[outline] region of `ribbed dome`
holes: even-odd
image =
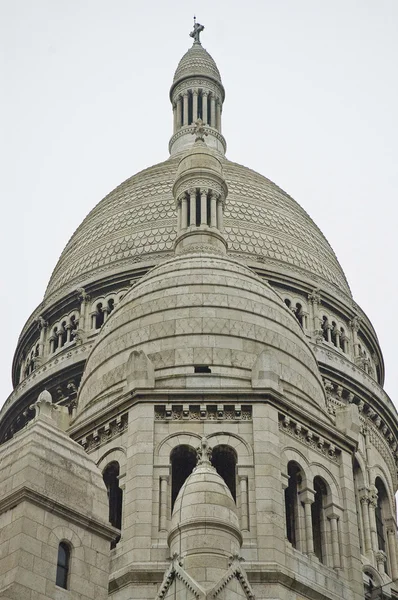
[[[295,390],[291,400],[295,403],[299,389],[301,406],[305,402],[322,417],[325,412],[325,397],[323,385],[315,358],[297,321],[274,290],[247,268],[229,258],[202,254],[194,254],[174,258],[154,268],[130,289],[103,326],[87,361],[79,392],[78,415],[99,410],[103,401],[108,404],[113,396],[128,388],[153,386],[157,389],[217,389],[251,389],[253,372],[257,364],[260,372],[273,372],[283,380],[284,391],[290,398],[290,390]],[[141,384],[148,359],[154,378],[147,384]],[[209,365],[211,373],[195,375],[195,365]],[[265,354],[264,362],[258,363]]]
[[[52,300],[89,283],[115,273],[130,271],[136,266],[152,266],[172,255],[176,231],[176,212],[172,189],[180,158],[174,158],[149,168],[133,176],[114,190],[93,209],[70,239],[54,270],[44,297]],[[315,287],[323,287],[327,285],[338,294],[342,291],[351,296],[345,276],[332,249],[319,229],[303,209],[286,193],[265,177],[245,167],[223,159],[223,172],[229,190],[225,213],[225,235],[228,245],[228,252],[251,266],[257,264],[277,273],[291,272],[296,278],[308,282]]]
[[[198,43],[194,43],[192,46],[181,59],[174,74],[173,85],[187,77],[198,76],[204,76],[209,77],[221,83],[221,75],[215,62],[211,55]]]

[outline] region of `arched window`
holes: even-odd
[[[68,589],[68,584],[70,565],[70,555],[71,553],[69,545],[65,542],[61,542],[58,547],[57,567],[56,574],[56,585],[64,589]]]
[[[102,303],[98,303],[96,307],[95,320],[95,329],[98,329],[103,325],[104,321],[104,316],[103,307]]]
[[[115,304],[114,299],[109,299],[108,302],[108,314],[109,314],[114,310]]]
[[[111,524],[118,529],[121,529],[122,523],[122,508],[123,492],[119,485],[119,479],[120,469],[119,464],[115,461],[107,465],[103,472],[103,479],[107,489],[109,505],[109,520]],[[119,535],[111,544],[111,548],[114,548],[120,539]]]
[[[314,477],[314,486],[315,496],[314,501],[311,506],[314,552],[320,562],[325,562],[325,558],[326,554],[325,549],[325,529],[324,508],[326,500],[327,492],[326,486],[323,480],[319,477]]]
[[[328,341],[328,320],[326,316],[324,315],[322,319],[322,321],[321,325],[323,338],[326,340],[324,341]]]
[[[387,509],[388,503],[387,494],[383,483],[380,478],[377,478],[375,484],[377,491],[377,504],[375,508],[376,524],[377,535],[378,545],[379,550],[386,552],[386,545],[385,528],[384,524],[387,514]]]
[[[300,303],[296,303],[294,313],[301,327],[303,327],[303,311],[302,306]]]
[[[236,503],[236,472],[237,456],[235,450],[231,447],[227,445],[219,445],[214,448],[212,452],[212,457],[211,461],[218,473],[224,480],[230,491]]]
[[[288,485],[285,491],[285,502],[286,524],[286,536],[288,540],[294,548],[298,547],[299,515],[298,491],[302,481],[301,469],[298,464],[292,461],[288,463]]]
[[[284,302],[287,307],[290,308],[291,306],[291,301],[287,298],[285,298]]]
[[[173,510],[174,504],[177,497],[178,493],[185,481],[192,472],[197,463],[196,451],[191,446],[185,445],[180,445],[173,449],[170,456],[171,462],[171,510]]]

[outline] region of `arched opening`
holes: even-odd
[[[289,308],[291,307],[291,301],[287,298],[285,298],[284,301],[285,305]]]
[[[192,124],[193,120],[193,95],[192,91],[189,91],[188,94],[188,125]]]
[[[303,311],[302,306],[300,303],[296,303],[295,310],[295,315],[301,327],[303,327]]]
[[[328,333],[327,335],[328,327],[328,320],[326,316],[325,315],[322,317],[322,321],[321,326],[323,338],[326,340],[324,341],[328,341]]]
[[[98,329],[103,325],[104,321],[104,313],[102,309],[103,307],[102,303],[98,303],[96,307],[95,322],[95,329]]]
[[[362,517],[361,506],[359,492],[364,486],[364,482],[363,475],[362,471],[357,459],[354,456],[353,463],[353,469],[354,487],[356,507],[359,544],[361,554],[364,554],[364,541]]]
[[[109,299],[108,302],[108,314],[109,314],[113,311],[115,306],[114,299]]]
[[[71,553],[70,546],[65,542],[61,542],[58,547],[57,565],[56,576],[56,585],[64,589],[68,589],[68,585],[70,565],[70,557]]]
[[[66,325],[66,321],[63,321],[61,325],[61,328],[62,332],[61,337],[60,346],[63,347],[67,341],[67,334]]]
[[[198,119],[202,119],[203,121],[203,99],[202,92],[203,91],[199,90],[198,95]]]
[[[288,477],[288,485],[285,490],[285,504],[286,526],[286,536],[288,540],[294,548],[298,547],[299,514],[298,492],[302,481],[302,475],[300,466],[293,461],[289,461],[287,469]]]
[[[179,491],[186,480],[192,472],[197,463],[196,451],[191,446],[185,445],[180,445],[173,449],[170,456],[171,466],[171,509],[172,511]]]
[[[211,462],[217,472],[224,480],[229,489],[234,500],[236,503],[236,472],[237,456],[235,450],[231,447],[227,445],[218,445],[213,449]]]
[[[103,479],[108,492],[109,512],[109,522],[115,527],[120,530],[122,526],[122,508],[123,492],[119,485],[119,481],[120,467],[118,462],[114,461],[107,465],[103,472]],[[111,548],[114,548],[120,539],[120,535],[116,539],[111,542]]]
[[[340,338],[339,342],[340,348],[344,353],[346,350],[345,345],[345,341],[346,337],[344,328],[342,326],[340,329]]]
[[[319,476],[315,477],[313,482],[315,494],[314,502],[311,505],[314,553],[320,562],[325,562],[325,558],[326,554],[325,549],[325,527],[324,510],[327,494],[327,489],[323,480]]]

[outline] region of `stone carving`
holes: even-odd
[[[194,125],[194,129],[191,133],[195,135],[195,141],[204,141],[204,136],[208,136],[208,133],[201,118],[197,119],[197,120]]]
[[[119,435],[128,429],[128,413],[119,416],[115,419],[108,422],[102,425],[97,429],[91,432],[84,437],[76,440],[88,453],[103,445],[115,437]]]
[[[279,413],[279,429],[290,436],[300,440],[300,441],[334,462],[340,463],[341,450],[335,446],[332,442],[326,440],[300,423],[293,420],[288,416],[281,413]]]
[[[229,420],[237,420],[248,421],[252,420],[252,405],[242,405],[238,404],[234,405],[211,404],[203,405],[182,404],[174,405],[168,405],[157,405],[155,408],[155,420],[208,420],[212,421]]]

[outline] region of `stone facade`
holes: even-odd
[[[300,206],[268,179],[224,158],[226,144],[221,132],[224,89],[216,63],[200,44],[201,25],[195,23],[193,45],[179,63],[169,95],[174,109],[170,159],[130,178],[97,205],[70,240],[53,273],[42,304],[34,312],[21,333],[13,366],[15,388],[0,414],[0,520],[2,525],[0,549],[0,597],[15,600],[113,599],[322,600],[398,598],[398,577],[395,494],[398,489],[398,414],[382,387],[385,367],[373,325],[352,298],[344,273],[326,239]]]

